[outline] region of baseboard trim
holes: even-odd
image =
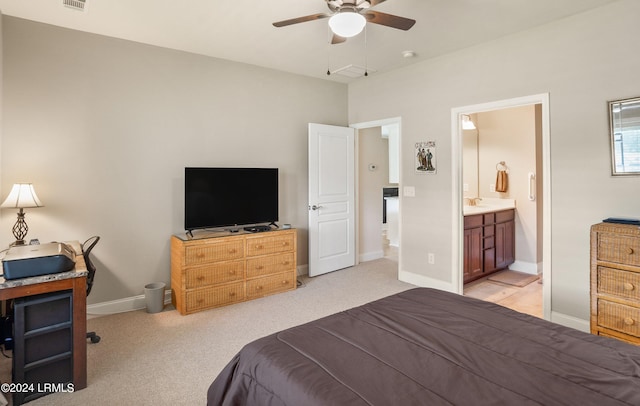
[[[576,329],[585,332],[590,333],[590,322],[587,320],[581,319],[571,316],[557,312],[551,311],[551,321],[558,324]]]
[[[384,251],[380,250],[380,251],[371,252],[362,254],[359,255],[359,262],[365,262],[374,260],[379,259],[384,257]]]
[[[450,292],[457,293],[457,289],[453,285],[452,283],[440,280],[435,279],[409,272],[400,270],[398,274],[398,279],[403,282],[409,283],[418,286],[423,287],[427,287]]]
[[[87,306],[87,312],[88,318],[96,317],[120,313],[144,309],[146,308],[145,299],[144,294],[131,297],[110,301],[93,304]],[[171,303],[171,290],[167,289],[165,292],[165,296],[164,301],[165,305]]]
[[[543,273],[541,272],[542,266],[541,268],[542,263],[538,264],[521,261],[516,261],[507,267],[511,270],[520,272],[528,274],[537,275]]]
[[[297,276],[307,276],[308,274],[308,265],[302,265],[297,267]]]

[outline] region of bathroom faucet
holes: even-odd
[[[478,202],[482,200],[481,198],[477,197],[473,198],[466,198],[467,201],[469,206],[475,206],[479,203]]]

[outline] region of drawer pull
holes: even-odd
[[[287,280],[283,280],[282,283],[283,285],[287,285],[288,283],[288,281]]]
[[[630,255],[634,254],[634,249],[631,247],[627,247],[626,249],[626,253]]]
[[[196,254],[196,258],[204,258],[205,256],[205,254],[200,252]]]
[[[256,290],[259,291],[263,289],[264,288],[260,285],[258,286],[256,286]]]
[[[630,326],[634,324],[635,324],[635,323],[634,319],[630,317],[626,317],[624,320],[624,322],[625,324]]]
[[[202,281],[205,280],[205,277],[203,276],[199,276],[195,279],[198,281]]]
[[[264,269],[264,266],[262,265],[258,265],[257,267],[256,265],[256,270],[260,270]]]
[[[259,250],[264,248],[264,246],[262,245],[256,245],[255,248]]]
[[[282,246],[288,246],[289,244],[289,243],[285,241],[285,242],[282,243]]]
[[[229,275],[235,275],[236,273],[236,271],[234,270],[230,270],[229,273]]]
[[[236,293],[234,292],[230,292],[229,295],[231,297],[235,297],[236,295]]]
[[[286,266],[289,265],[289,261],[284,261],[283,260],[282,265]]]
[[[237,251],[234,247],[234,249],[229,249],[228,252],[229,254],[233,254],[237,253]]]
[[[623,286],[624,290],[628,291],[632,291],[636,288],[635,287],[632,283],[626,282]]]

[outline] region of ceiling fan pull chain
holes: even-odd
[[[364,29],[365,39],[365,69],[364,76],[367,77],[368,75],[368,69],[367,71],[368,63],[368,55],[367,46],[368,40],[367,31],[367,27],[366,25]]]
[[[327,42],[327,73],[326,71],[327,76],[331,76],[330,67],[330,60],[331,38],[333,34],[329,26],[327,24],[327,29],[328,33],[327,35],[328,39]]]

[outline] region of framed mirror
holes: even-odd
[[[612,101],[608,103],[609,110],[610,132],[612,163],[612,175],[640,175],[640,97],[628,99]]]

